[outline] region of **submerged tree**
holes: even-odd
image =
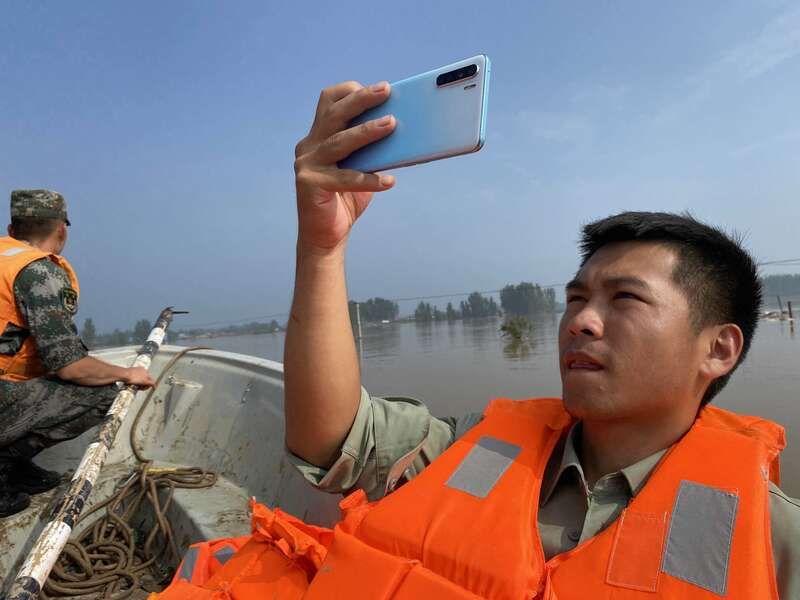
[[[503,337],[512,340],[524,340],[529,336],[532,330],[532,324],[525,316],[513,316],[505,321],[500,327]]]

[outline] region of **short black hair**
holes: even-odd
[[[731,372],[712,381],[704,394],[701,405],[705,405],[723,389],[732,374],[748,353],[757,325],[762,302],[762,287],[755,261],[743,247],[741,236],[735,233],[729,235],[719,228],[700,222],[689,213],[679,214],[656,212],[624,212],[588,224],[583,227],[580,245],[583,266],[598,249],[610,243],[632,241],[659,242],[672,248],[677,252],[678,262],[672,274],[673,281],[686,294],[690,309],[690,317],[695,331],[699,333],[703,328],[728,323],[735,323],[743,332],[743,345],[741,355]]]
[[[63,219],[51,218],[23,217],[11,217],[11,224],[12,234],[15,239],[31,242],[46,239],[54,232],[60,223],[64,223]]]

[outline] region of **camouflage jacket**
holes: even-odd
[[[86,356],[88,352],[79,335],[73,319],[77,309],[70,280],[65,271],[47,258],[42,258],[31,263],[18,274],[14,283],[14,294],[18,308],[25,318],[27,327],[22,328],[9,324],[4,331],[0,333],[0,354],[14,355],[27,337],[32,334],[38,354],[48,372],[53,372]]]

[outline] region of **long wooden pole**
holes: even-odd
[[[127,385],[119,392],[107,413],[94,442],[89,445],[67,489],[51,514],[50,522],[45,527],[16,577],[9,593],[8,600],[36,600],[53,567],[65,545],[105,462],[121,425],[135,397],[137,390],[135,386]],[[154,327],[130,366],[149,369],[153,358],[162,344],[173,316],[181,312],[168,307],[161,312]]]

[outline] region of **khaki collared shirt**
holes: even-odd
[[[360,403],[352,428],[342,446],[341,455],[329,470],[316,467],[289,453],[289,458],[309,482],[320,489],[334,493],[346,493],[361,487],[372,500],[382,497],[415,476],[465,432],[481,420],[482,415],[475,413],[456,418],[435,418],[421,401],[405,397],[371,397],[363,388]],[[642,489],[665,449],[619,471],[602,477],[589,489],[582,469],[576,444],[579,439],[580,423],[574,426],[555,448],[547,466],[542,486],[538,519],[540,537],[547,560],[572,548],[602,531],[615,520],[631,499]],[[774,559],[780,597],[784,600],[800,600],[800,501],[788,497],[776,486],[770,484],[770,513]]]

